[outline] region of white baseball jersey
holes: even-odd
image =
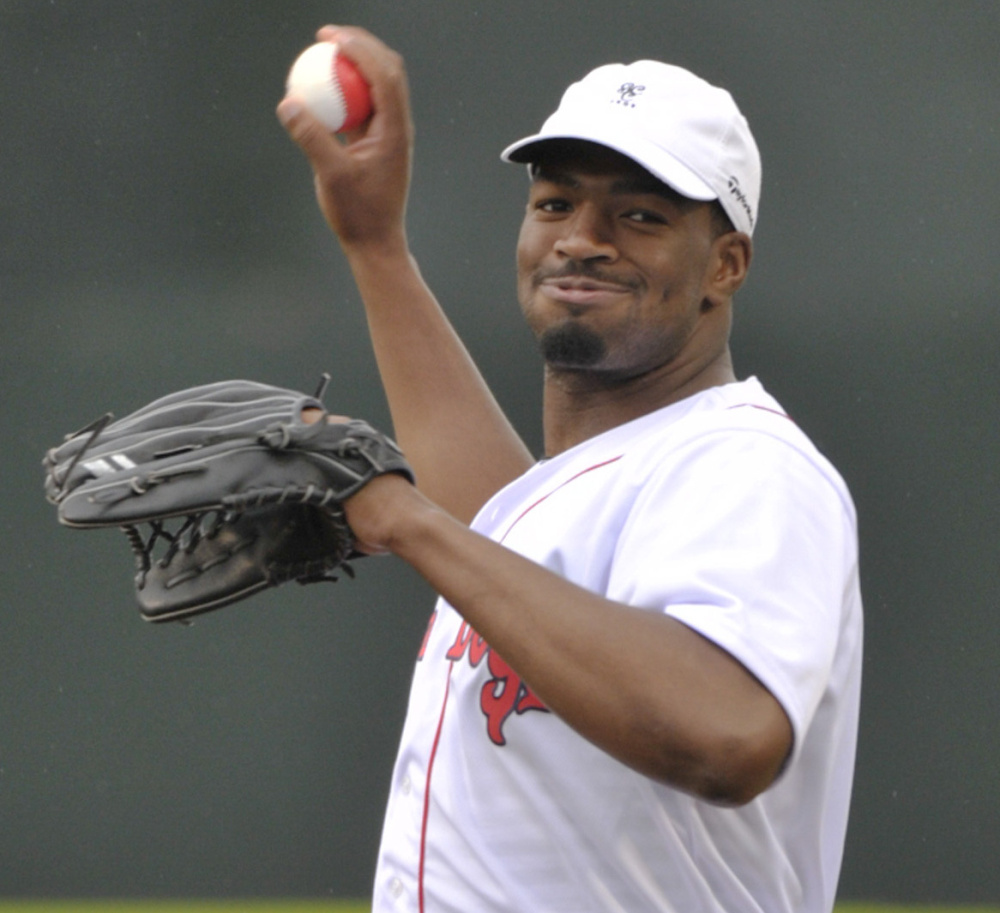
[[[453,913],[828,913],[832,906],[841,862],[853,773],[860,689],[862,630],[855,511],[839,475],[755,379],[709,390],[604,433],[536,466],[488,501],[472,527],[579,585],[622,603],[672,615],[724,648],[748,668],[782,704],[794,728],[794,752],[776,784],[742,808],[719,807],[652,781],[601,752],[545,709],[520,678],[446,602],[438,601],[419,655],[386,816],[374,892],[374,912]]]

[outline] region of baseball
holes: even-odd
[[[329,42],[320,42],[304,50],[291,67],[286,84],[286,94],[293,94],[302,99],[310,111],[334,133],[351,130],[363,124],[371,115],[372,107],[369,87],[355,65],[348,59],[337,54],[336,44]]]

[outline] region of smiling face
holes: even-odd
[[[550,372],[583,374],[601,383],[616,385],[653,372],[679,372],[689,378],[724,353],[728,358],[729,298],[741,281],[749,260],[749,238],[733,231],[720,236],[712,204],[693,201],[678,195],[631,159],[598,144],[568,141],[546,144],[533,169],[533,180],[518,243],[518,291],[522,310],[538,341]],[[743,264],[734,266],[728,254],[733,239],[738,239]]]

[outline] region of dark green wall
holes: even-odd
[[[385,425],[385,411],[352,282],[314,206],[307,167],[272,117],[289,63],[325,20],[366,24],[408,58],[419,140],[411,211],[412,241],[426,273],[527,438],[538,442],[539,366],[514,304],[511,266],[525,175],[497,160],[501,147],[538,126],[567,82],[599,63],[652,55],[688,66],[731,89],[752,121],[764,157],[764,193],[753,275],[740,300],[734,348],[741,374],[758,373],[845,473],[859,504],[867,617],[867,673],[856,795],[842,887],[845,898],[1000,900],[998,529],[998,162],[1000,6],[993,2],[597,2],[593,0],[282,2],[0,0],[0,386],[6,501],[0,520],[0,895],[363,895],[368,892],[389,771],[431,595],[408,569],[387,558],[363,563],[356,583],[278,590],[185,628],[144,625],[132,600],[128,546],[119,535],[61,530],[41,492],[43,450],[109,408],[122,414],[170,390],[237,375],[310,389],[323,369],[333,372],[331,404]]]

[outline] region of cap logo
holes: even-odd
[[[635,99],[644,92],[646,87],[632,82],[625,82],[617,89],[618,99],[613,103],[629,107],[635,107]]]
[[[751,227],[754,225],[754,215],[746,194],[741,189],[739,180],[735,175],[731,175],[728,180],[728,185],[730,193],[740,204],[747,213]]]

